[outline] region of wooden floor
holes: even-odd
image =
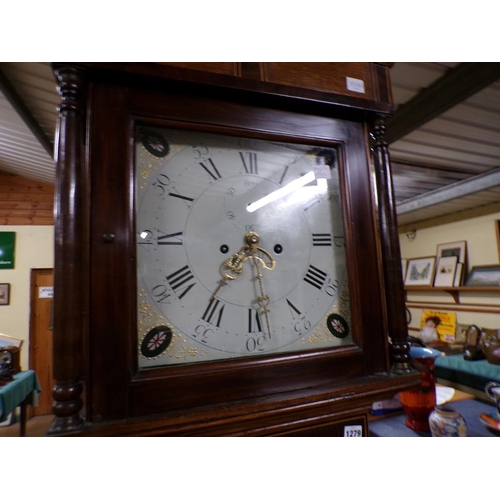
[[[47,415],[32,418],[27,421],[26,430],[26,437],[41,437],[45,436],[48,429],[54,417],[53,415]],[[4,426],[0,427],[0,438],[5,437],[20,437],[20,423],[15,423],[9,426]]]

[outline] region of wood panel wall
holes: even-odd
[[[0,225],[54,225],[54,186],[43,182],[31,180],[16,175],[0,172]]]

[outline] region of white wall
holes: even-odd
[[[29,369],[29,334],[31,269],[54,268],[54,226],[1,226],[0,231],[11,231],[16,232],[15,269],[0,269],[0,283],[11,283],[10,305],[0,307],[0,332],[24,340],[21,356],[21,365],[23,370]]]
[[[416,237],[412,242],[404,233],[400,234],[401,253],[403,258],[411,258],[424,257],[436,255],[438,244],[467,240],[467,249],[469,268],[473,266],[495,264],[499,264],[499,256],[495,228],[495,221],[500,219],[500,212],[478,217],[416,230]]]
[[[500,260],[496,235],[496,221],[500,219],[500,212],[484,215],[468,219],[444,223],[430,227],[417,228],[415,239],[409,238],[405,232],[400,233],[400,245],[402,258],[415,258],[432,256],[436,255],[438,244],[455,242],[463,240],[467,241],[468,271],[475,266],[499,264]],[[407,299],[414,302],[425,303],[429,305],[436,304],[435,310],[444,311],[454,311],[457,315],[457,322],[466,325],[474,324],[486,328],[500,328],[500,287],[498,293],[460,292],[460,304],[456,304],[451,295],[445,292],[407,292]],[[415,335],[415,330],[420,328],[420,322],[423,308],[413,307],[409,309],[412,314],[412,320],[410,324],[410,334]],[[494,312],[477,312],[479,310]]]

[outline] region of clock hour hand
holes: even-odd
[[[238,278],[242,274],[243,270],[243,263],[245,259],[246,247],[243,247],[231,257],[223,262],[221,266],[221,273],[223,276],[223,278],[219,280],[218,286],[212,294],[211,299],[215,298],[215,297],[221,288],[226,285],[228,281],[234,280]]]

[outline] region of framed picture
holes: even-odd
[[[453,286],[454,282],[458,258],[456,255],[446,257],[440,257],[437,262],[437,264],[434,281],[434,286]]]
[[[0,333],[0,347],[13,346],[21,348],[23,344],[23,340],[3,334]]]
[[[457,256],[457,263],[465,263],[466,253],[466,241],[458,241],[458,242],[439,244],[437,247],[437,253],[436,257],[439,261],[439,258],[444,257]]]
[[[463,274],[464,264],[458,262],[456,268],[454,281],[453,286],[458,287],[462,285],[463,279]]]
[[[487,266],[477,266],[473,267],[467,279],[466,286],[500,286],[500,265],[489,265]]]
[[[423,257],[425,258],[409,259],[408,262],[408,267],[405,281],[405,285],[432,285],[434,276],[436,257]]]
[[[0,286],[0,305],[9,305],[10,303],[10,284],[6,283],[1,283]]]

